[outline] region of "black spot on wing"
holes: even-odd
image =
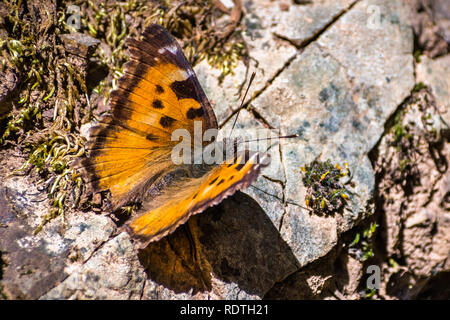
[[[182,81],[174,81],[170,86],[170,87],[176,95],[178,99],[178,100],[185,99],[193,99],[201,104],[201,100],[198,93],[197,94],[196,86],[195,82],[191,79],[193,78],[192,76]]]
[[[161,101],[159,100],[154,100],[152,104],[153,108],[158,109],[163,109],[164,107]]]
[[[159,138],[155,135],[150,133],[146,135],[146,139],[151,141],[155,141]]]
[[[163,116],[162,118],[161,116],[160,123],[162,127],[167,128],[171,126],[176,120],[168,116]]]
[[[164,93],[164,88],[162,86],[158,85],[156,85],[156,92],[160,94]]]
[[[190,108],[187,112],[186,114],[187,118],[193,120],[191,119],[202,117],[204,113],[203,109],[204,108],[200,107],[196,109],[194,108]]]
[[[212,180],[209,184],[210,185],[214,184],[217,179],[219,178],[217,176],[216,178]]]

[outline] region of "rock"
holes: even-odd
[[[450,55],[447,55],[433,60],[426,57],[421,57],[421,62],[417,64],[416,73],[417,81],[422,83],[430,87],[437,103],[437,106],[442,116],[448,125],[450,122],[450,80],[448,76],[450,73]]]
[[[352,6],[357,1],[351,0],[339,1],[323,1],[301,5],[291,5],[288,10],[279,12],[273,14],[274,10],[271,10],[272,22],[272,32],[277,36],[287,40],[293,43],[298,47],[304,46],[308,41],[313,39],[317,35],[319,31],[335,21],[337,17],[338,17]]]
[[[274,285],[264,298],[269,300],[274,299],[305,300],[332,298],[332,296],[335,286],[335,271],[333,267],[337,254],[336,250],[332,249],[328,254],[289,276],[285,280]]]
[[[74,55],[79,56],[82,60],[86,60],[95,50],[100,43],[100,40],[96,39],[84,34],[80,33],[72,33],[66,34],[61,35],[61,39],[65,46],[66,51]]]
[[[78,268],[71,266],[70,275],[60,284],[41,297],[41,299],[140,299],[146,277],[138,260],[127,233],[122,233],[110,240],[98,249],[92,257]]]
[[[268,0],[261,1],[243,1],[245,9],[249,13],[243,17],[247,30],[244,34],[244,39],[247,43],[250,59],[248,69],[244,62],[240,62],[234,70],[234,74],[225,78],[221,85],[219,81],[220,71],[211,67],[206,61],[201,62],[195,69],[201,84],[213,105],[220,124],[224,123],[234,110],[239,107],[241,96],[243,90],[239,90],[253,70],[257,74],[246,100],[249,101],[251,97],[265,88],[268,84],[286,64],[291,59],[297,54],[297,49],[288,42],[281,39],[292,33],[295,34],[295,42],[300,44],[306,41],[332,21],[334,17],[346,9],[352,1],[346,0],[333,1],[327,0],[320,3],[307,6],[292,4],[289,11],[283,11],[276,2]],[[289,30],[284,30],[282,26],[289,26]],[[284,23],[287,21],[297,24],[294,25]],[[319,16],[318,20],[311,19]]]
[[[77,293],[74,277],[101,281],[97,285],[104,288],[97,293],[97,298],[122,298],[139,297],[141,290],[135,282],[143,282],[144,276],[139,280],[138,273],[133,267],[132,261],[136,261],[135,268],[139,267],[139,263],[128,239],[121,236],[111,239],[116,228],[110,218],[90,212],[72,212],[64,217],[60,216],[45,224],[41,231],[34,234],[50,211],[51,207],[47,198],[41,191],[40,185],[33,182],[31,177],[23,176],[5,176],[15,159],[3,152],[0,156],[6,165],[0,171],[0,175],[4,178],[0,191],[0,246],[1,258],[5,263],[0,281],[1,295],[9,299],[36,299],[41,297],[62,299],[71,296],[81,298],[88,298],[90,293],[85,293],[83,287]],[[92,273],[89,266],[98,271],[100,267],[100,261],[107,260],[103,255],[105,251],[115,253],[113,257],[109,257],[109,265],[104,265],[116,274],[112,277],[103,270],[96,279],[89,278]],[[129,287],[113,292],[116,287],[107,288],[106,284],[109,278],[114,283],[128,276]],[[112,260],[119,260],[116,268]],[[125,271],[130,268],[130,275]]]
[[[444,0],[407,0],[407,2],[411,7],[412,20],[411,20],[416,39],[416,48],[429,57],[434,58],[447,54],[449,52],[450,36],[450,6],[448,1]]]
[[[10,100],[12,94],[16,88],[18,84],[18,78],[16,74],[13,69],[6,68],[6,71],[0,71],[0,118],[10,112],[12,107],[12,104]]]
[[[17,214],[14,207],[10,203],[11,197],[15,196],[11,190],[3,188],[0,191],[0,249],[2,260],[2,274],[0,286],[1,296],[6,299],[36,299],[47,290],[51,289],[55,283],[62,280],[65,276],[64,270],[65,260],[68,255],[51,246],[48,246],[49,242],[32,236],[32,231],[29,226],[25,223],[24,218],[25,213]]]
[[[424,291],[424,287],[437,276],[447,273],[450,267],[448,260],[450,249],[450,217],[448,213],[448,202],[449,178],[447,160],[449,156],[449,126],[442,121],[434,104],[434,98],[428,89],[423,89],[414,93],[406,103],[395,125],[381,141],[379,146],[376,165],[377,179],[379,183],[379,209],[385,216],[385,229],[386,255],[396,260],[400,265],[396,267],[389,266],[384,262],[384,278],[380,292],[383,297],[393,299],[415,299]]]
[[[252,102],[252,106],[273,128],[281,128],[281,134],[299,133],[300,138],[281,142],[281,155],[287,178],[285,191],[287,204],[281,231],[282,236],[293,249],[302,266],[327,253],[336,243],[338,234],[351,228],[355,222],[371,213],[369,202],[374,188],[374,177],[367,154],[382,135],[385,121],[396,108],[409,94],[414,85],[412,50],[412,35],[406,10],[401,1],[362,1],[355,5],[289,64],[263,93]],[[304,210],[304,188],[302,184],[300,167],[318,157],[342,164],[348,160],[355,185],[351,191],[350,204],[342,216],[318,218]],[[377,5],[386,16],[381,29],[374,31],[367,27],[367,8],[371,5]]]
[[[7,266],[4,271],[2,279],[3,292],[8,299],[35,299],[54,287],[58,282],[63,280],[67,275],[65,267],[75,262],[82,263],[86,261],[96,249],[98,245],[106,241],[114,229],[111,221],[105,217],[87,214],[72,214],[66,221],[66,229],[62,228],[61,216],[45,225],[41,231],[35,235],[34,232],[50,209],[46,198],[32,185],[23,186],[23,177],[6,180],[0,191],[3,203],[0,218],[0,250]],[[17,270],[22,270],[19,278]]]

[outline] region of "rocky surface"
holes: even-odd
[[[441,116],[435,100],[429,89],[423,89],[416,92],[409,98],[401,112],[401,117],[395,122],[393,133],[386,135],[379,145],[376,168],[379,191],[377,195],[380,203],[378,208],[385,218],[380,221],[387,256],[392,259],[390,264],[383,263],[383,283],[380,294],[386,298],[412,299],[417,298],[429,282],[438,276],[448,276],[450,248],[450,217],[448,209],[449,177],[448,168],[450,128]],[[448,288],[434,294],[441,298],[448,294]],[[424,292],[423,297],[428,295]]]
[[[411,21],[415,35],[416,49],[431,58],[435,58],[446,54],[449,52],[450,38],[450,3],[445,0],[406,0],[408,4],[412,7],[412,17]]]
[[[13,92],[17,85],[17,76],[13,70],[6,68],[6,70],[0,72],[0,118],[6,114],[10,111],[11,107],[10,98],[10,94]]]
[[[247,299],[364,298],[365,262],[351,254],[349,248],[357,228],[364,228],[370,220],[382,225],[384,240],[375,244],[385,249],[375,250],[375,263],[383,269],[382,287],[375,296],[382,298],[426,297],[424,292],[448,272],[449,233],[448,226],[448,172],[437,165],[432,156],[420,157],[419,171],[428,173],[421,187],[407,195],[397,183],[390,190],[378,191],[388,175],[380,176],[381,167],[392,173],[398,166],[395,150],[389,148],[389,129],[397,110],[403,108],[419,82],[428,86],[429,99],[435,101],[432,127],[442,133],[439,139],[441,158],[448,159],[447,131],[449,100],[448,70],[450,66],[448,56],[433,59],[423,57],[415,69],[411,8],[404,0],[316,1],[306,4],[260,0],[244,1],[246,30],[245,37],[251,58],[247,64],[240,62],[234,73],[219,83],[219,72],[203,61],[196,68],[199,79],[213,105],[223,132],[231,129],[238,108],[243,83],[254,69],[258,73],[237,120],[235,132],[270,132],[272,136],[298,133],[298,138],[267,144],[273,162],[252,186],[193,218],[174,233],[140,251],[135,250],[127,234],[117,232],[116,224],[110,216],[91,212],[72,212],[48,222],[38,234],[34,233],[49,209],[43,186],[35,183],[32,176],[9,176],[14,156],[3,150],[0,156],[3,166],[0,170],[3,180],[0,193],[0,297],[14,299]],[[347,186],[349,199],[343,211],[328,215],[318,215],[306,209],[301,167],[316,159],[329,160],[342,165],[348,161],[352,180]],[[417,105],[406,113],[416,124],[423,113]],[[394,207],[382,201],[380,191],[395,198]],[[406,196],[409,204],[405,210],[401,204]],[[419,127],[414,133],[419,136],[423,133]],[[391,288],[400,281],[397,292]],[[389,259],[400,260],[393,264]]]
[[[263,125],[279,129],[282,134],[299,133],[300,138],[280,142],[280,160],[284,173],[278,176],[279,183],[266,180],[265,185],[283,186],[284,199],[262,199],[265,193],[259,191],[260,203],[277,202],[285,209],[273,218],[283,238],[292,249],[299,263],[303,265],[327,253],[336,243],[338,234],[352,227],[353,222],[371,213],[368,203],[374,187],[373,173],[367,155],[383,132],[386,119],[409,94],[414,85],[414,77],[412,53],[412,34],[408,18],[408,8],[399,1],[362,1],[348,6],[334,23],[335,15],[330,15],[329,21],[318,27],[317,39],[301,50],[287,63],[268,88],[251,100],[250,109],[259,116]],[[318,217],[301,208],[304,204],[304,198],[300,167],[318,157],[322,159],[332,158],[337,163],[349,162],[355,184],[350,208],[343,216],[329,217]],[[368,6],[378,6],[386,17],[375,31],[368,23]],[[287,39],[291,36],[296,44],[302,37],[302,29],[295,34],[292,30],[283,36]],[[253,187],[251,194],[259,193]],[[253,128],[251,123],[244,128]]]
[[[59,217],[46,224],[38,234],[34,233],[50,209],[47,203],[47,197],[42,192],[42,185],[38,186],[27,177],[17,176],[8,179],[3,183],[0,196],[1,205],[0,214],[0,246],[2,254],[3,271],[1,281],[1,292],[3,297],[20,299],[55,298],[61,299],[70,298],[135,298],[140,296],[139,283],[143,286],[145,277],[129,239],[125,233],[113,238],[115,225],[110,218],[90,212],[75,212],[65,217]],[[2,170],[2,176],[6,175],[7,168]],[[53,289],[58,283],[62,283],[57,288]]]
[[[421,62],[417,64],[416,72],[417,82],[421,82],[431,88],[433,94],[440,109],[441,114],[447,123],[450,123],[450,80],[448,76],[450,69],[450,55],[445,56],[434,59],[430,59],[425,56],[421,58]]]

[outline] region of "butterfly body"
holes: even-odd
[[[139,210],[124,228],[138,241],[139,247],[145,247],[149,242],[158,240],[172,232],[193,215],[219,202],[236,191],[246,187],[254,181],[262,168],[270,163],[269,155],[245,150],[237,152],[236,146],[228,142],[202,139],[208,130],[217,130],[218,126],[214,112],[195,75],[176,40],[164,29],[157,25],[150,25],[139,40],[131,39],[127,42],[130,59],[126,64],[124,76],[118,81],[118,89],[112,92],[109,102],[111,112],[101,118],[96,126],[91,129],[88,143],[89,157],[82,160],[79,167],[87,186],[87,193],[109,190],[111,211],[116,210],[130,203],[142,203]],[[181,143],[171,136],[177,130],[183,130],[192,137],[186,145],[191,151],[190,163],[176,163],[173,150]],[[195,152],[198,147],[207,153],[213,151],[222,156],[223,161],[205,163],[202,153]]]

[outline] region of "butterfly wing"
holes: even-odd
[[[217,127],[217,121],[212,108],[205,95],[192,69],[175,39],[163,28],[157,25],[150,25],[139,40],[132,39],[127,42],[130,61],[126,62],[124,75],[118,82],[118,89],[112,92],[109,102],[111,113],[100,119],[98,125],[91,129],[87,147],[90,152],[89,157],[81,161],[80,169],[86,183],[88,193],[109,190],[111,194],[111,203],[113,211],[129,202],[140,199],[148,188],[166,173],[172,170],[174,165],[170,158],[170,154],[175,142],[171,142],[171,134],[176,129],[186,129],[194,137],[194,121],[202,121],[202,131]]]
[[[202,211],[208,207],[215,205],[238,190],[249,186],[257,177],[261,169],[270,163],[270,155],[257,152],[246,151],[233,161],[228,161],[214,168],[210,172],[199,178],[186,180],[178,182],[157,199],[144,202],[141,210],[143,213],[138,215],[126,224],[125,228],[133,237],[139,241],[139,247],[143,248],[150,242],[158,240],[172,232],[180,225],[184,223],[193,215]]]

